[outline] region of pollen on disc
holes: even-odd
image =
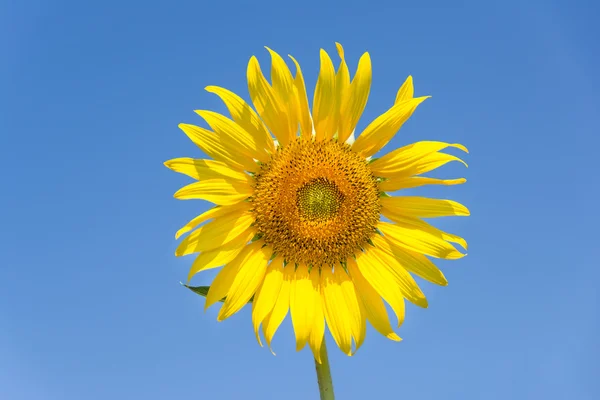
[[[276,253],[283,256],[288,262],[303,263],[316,266],[335,264],[350,257],[363,247],[374,233],[380,213],[379,191],[376,180],[367,165],[366,160],[352,151],[348,145],[335,142],[315,142],[300,138],[278,150],[268,163],[264,163],[255,177],[255,192],[252,198],[255,226],[267,244],[271,245]]]

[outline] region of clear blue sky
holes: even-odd
[[[472,217],[440,220],[439,226],[469,239],[470,255],[459,261],[439,263],[451,283],[447,288],[421,283],[431,303],[428,311],[409,306],[399,345],[369,330],[366,343],[351,359],[329,344],[336,392],[339,399],[599,399],[599,320],[598,203],[597,150],[600,143],[599,4],[589,1],[423,2],[246,2],[93,2],[57,1],[0,1],[0,321],[0,398],[9,400],[152,399],[305,399],[318,397],[310,351],[296,352],[289,318],[273,341],[277,357],[255,343],[248,309],[221,324],[216,322],[217,307],[203,314],[204,300],[180,286],[193,259],[174,257],[176,229],[207,207],[204,202],[174,200],[171,195],[188,180],[166,169],[161,162],[176,157],[202,155],[177,127],[180,122],[201,123],[193,109],[225,110],[217,97],[202,90],[207,85],[223,85],[248,99],[245,72],[248,59],[254,53],[268,69],[269,57],[263,45],[298,58],[312,87],[316,80],[320,46],[335,56],[335,40],[344,44],[352,72],[363,51],[371,53],[374,71],[373,88],[360,128],[392,104],[396,91],[408,74],[414,75],[416,94],[434,96],[420,107],[388,148],[420,140],[459,142],[469,147],[468,168],[448,165],[438,176],[466,176],[467,185],[422,190],[427,195],[457,199],[471,207]],[[204,285],[214,276],[208,273],[193,281]]]

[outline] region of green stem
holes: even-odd
[[[315,364],[320,395],[320,400],[334,400],[334,396],[332,379],[325,341],[325,338],[323,338],[321,349],[321,363],[318,363],[315,358]]]

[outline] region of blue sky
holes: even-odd
[[[176,229],[208,206],[201,201],[176,202],[171,195],[188,180],[167,170],[161,163],[175,157],[202,155],[177,127],[179,122],[200,123],[193,109],[225,110],[217,97],[202,90],[207,85],[223,85],[248,99],[245,76],[248,57],[256,54],[266,69],[270,60],[264,46],[297,57],[311,86],[316,82],[319,47],[335,55],[335,40],[343,43],[352,72],[364,50],[371,53],[374,75],[370,99],[359,129],[391,105],[397,89],[409,73],[414,76],[417,95],[431,95],[386,149],[421,140],[460,142],[469,147],[468,167],[446,166],[438,176],[466,176],[467,185],[422,190],[427,195],[456,199],[470,206],[472,217],[439,220],[440,227],[465,236],[471,245],[468,258],[439,264],[451,283],[447,288],[421,283],[431,306],[426,310],[408,305],[406,322],[398,331],[405,341],[394,344],[370,330],[364,347],[351,359],[341,353],[328,338],[336,393],[339,399],[382,398],[457,399],[598,399],[599,326],[597,212],[598,191],[595,160],[599,143],[600,102],[598,4],[592,1],[414,2],[247,2],[87,2],[55,1],[0,2],[0,154],[2,190],[0,205],[0,399],[40,399],[302,399],[318,397],[310,351],[295,352],[291,323],[288,318],[273,342],[277,357],[255,343],[248,309],[221,323],[216,323],[216,308],[202,313],[204,300],[180,286],[193,259],[174,257]],[[215,274],[206,273],[193,282],[206,285]]]

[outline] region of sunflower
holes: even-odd
[[[456,259],[465,256],[452,243],[467,247],[465,239],[442,231],[425,222],[423,218],[470,215],[466,207],[454,201],[411,196],[391,196],[386,193],[426,185],[452,185],[464,183],[465,179],[445,180],[420,176],[451,161],[463,161],[440,150],[452,147],[467,151],[463,145],[432,141],[422,141],[397,149],[376,159],[372,157],[387,144],[415,110],[429,96],[414,97],[412,77],[408,77],[399,90],[391,108],[371,122],[354,141],[354,130],[367,102],[372,76],[370,56],[367,52],[360,58],[355,76],[351,79],[342,46],[336,43],[341,61],[337,72],[327,52],[320,50],[320,70],[310,111],[303,75],[297,61],[291,56],[296,72],[294,76],[280,55],[268,48],[272,60],[270,84],[265,78],[255,56],[250,59],[247,70],[248,87],[254,109],[237,95],[221,87],[209,86],[206,90],[219,96],[231,115],[231,119],[211,111],[196,111],[212,130],[184,123],[178,126],[210,159],[177,158],[164,163],[169,168],[197,180],[175,192],[176,199],[202,199],[217,205],[190,221],[177,232],[176,238],[188,233],[176,250],[177,257],[197,253],[187,279],[201,271],[222,266],[206,296],[206,308],[224,299],[218,315],[219,322],[231,316],[252,300],[252,321],[258,342],[261,346],[260,328],[269,347],[276,330],[290,311],[298,351],[308,344],[319,363],[326,324],[340,350],[349,355],[353,355],[365,340],[367,320],[381,334],[394,341],[401,340],[392,328],[384,300],[396,315],[399,327],[405,318],[405,299],[418,306],[427,307],[427,300],[411,273],[436,284],[447,285],[447,280],[429,258]]]

